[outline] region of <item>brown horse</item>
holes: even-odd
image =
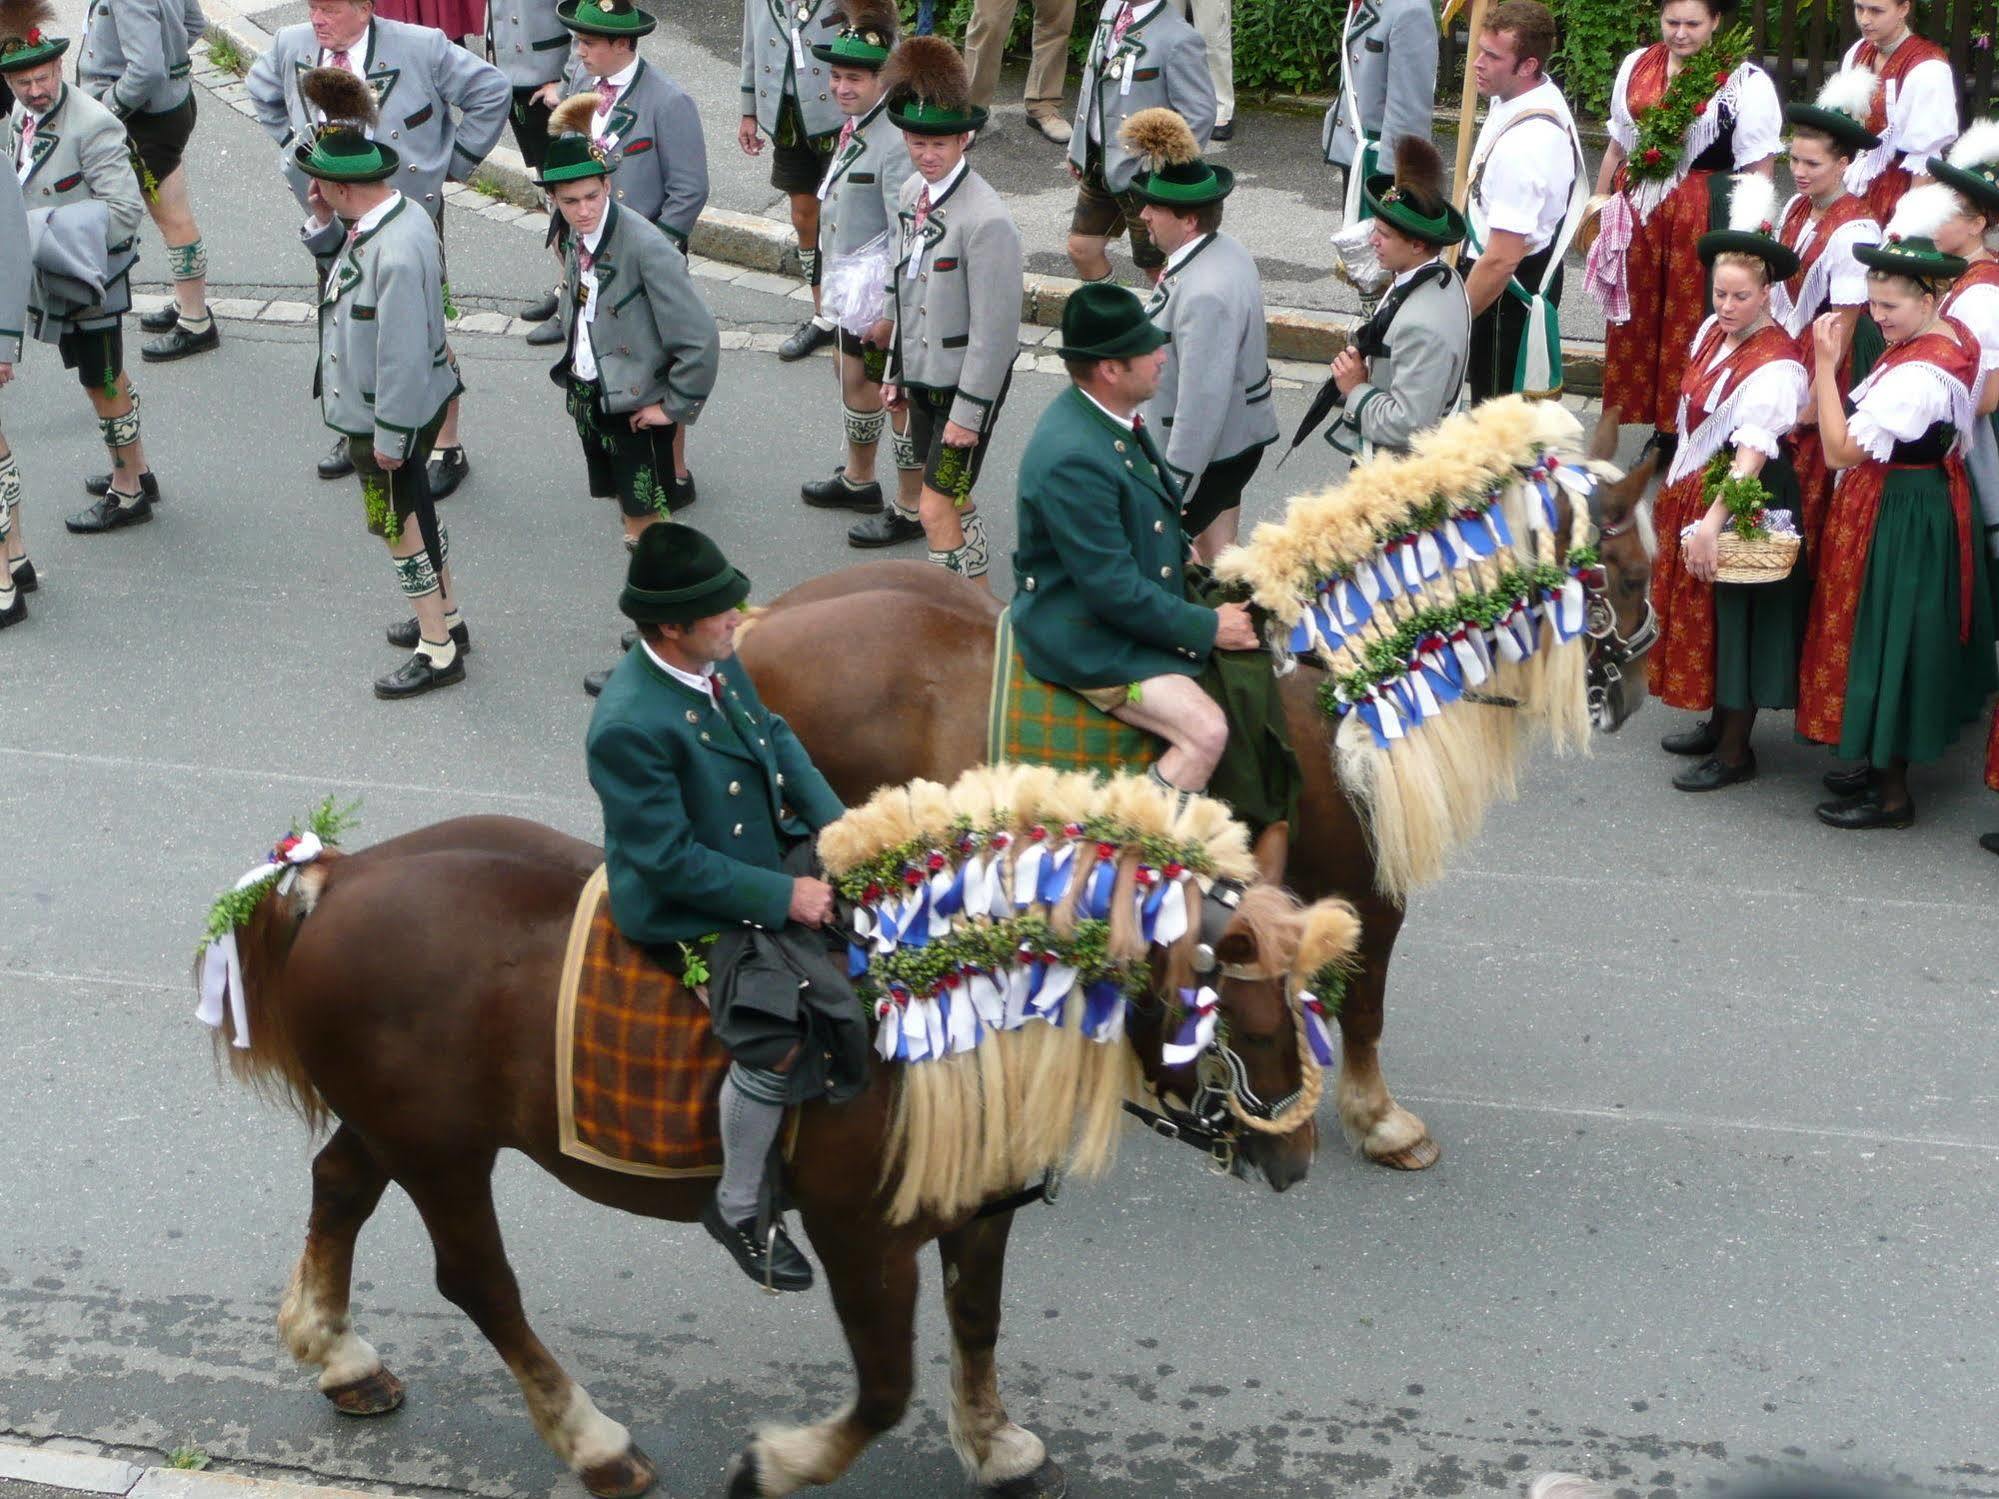
[[[986,706],[993,670],[994,621],[1003,604],[940,568],[911,561],[856,565],[815,579],[777,598],[739,638],[740,655],[766,704],[788,720],[842,799],[855,804],[878,786],[923,777],[947,782],[986,754]],[[1374,861],[1365,827],[1340,787],[1325,745],[1328,725],[1316,702],[1323,671],[1305,658],[1282,682],[1284,713],[1304,774],[1300,827],[1290,839],[1284,882],[1306,900],[1337,896],[1354,904],[1362,919],[1361,957],[1338,1014],[1342,1045],[1336,1092],[1337,1114],[1348,1140],[1374,1162],[1414,1171],[1434,1164],[1441,1152],[1420,1118],[1394,1101],[1382,1074],[1379,1055],[1388,967],[1405,909],[1376,890]],[[1621,490],[1603,518],[1609,630],[1591,646],[1592,695],[1601,665],[1623,641],[1638,638],[1648,615],[1649,558],[1632,522],[1632,495]],[[1644,700],[1643,671],[1631,670],[1606,704],[1598,725],[1613,730]],[[1565,535],[1569,522],[1564,495],[1557,532]]]
[[[442,823],[346,856],[330,851],[286,892],[267,895],[239,936],[251,1048],[221,1047],[238,1074],[291,1103],[313,1125],[336,1124],[315,1162],[308,1236],[278,1317],[283,1340],[341,1412],[374,1416],[397,1408],[405,1391],[350,1321],[350,1275],[356,1238],[392,1180],[411,1196],[433,1241],[438,1289],[471,1317],[517,1378],[537,1431],[596,1496],[634,1496],[652,1485],[655,1470],[622,1425],[602,1414],[530,1329],[504,1252],[490,1184],[497,1153],[517,1149],[577,1193],[623,1211],[692,1223],[714,1188],[711,1181],[650,1179],[585,1164],[560,1152],[553,1039],[559,971],[578,894],[602,857],[599,849],[526,820],[481,816]],[[759,1433],[735,1460],[728,1490],[735,1499],[782,1494],[839,1477],[871,1439],[899,1422],[912,1390],[917,1252],[933,1238],[940,1247],[953,1349],[950,1437],[969,1470],[988,1491],[1013,1499],[1062,1493],[1066,1482],[1037,1437],[1010,1421],[1000,1399],[994,1357],[1010,1211],[892,1223],[883,1169],[895,1070],[878,1063],[871,1087],[853,1101],[801,1109],[786,1185],[819,1258],[857,1370],[857,1395],[844,1411],[815,1425]],[[1299,1044],[1292,966],[1311,957],[1312,914],[1273,884],[1249,889],[1215,947],[1230,1043],[1256,1098],[1316,1097],[1316,1064]],[[1306,1175],[1317,1141],[1307,1108],[1301,1121],[1242,1138],[1241,1156],[1280,1190]],[[1149,1083],[1186,1096],[1192,1070],[1161,1067],[1163,1005],[1133,1013],[1127,1038]],[[453,921],[411,921],[424,891],[453,891]],[[1281,839],[1265,838],[1258,862],[1281,868]],[[701,1271],[741,1288],[719,1255]],[[1155,958],[1160,986],[1177,981]]]

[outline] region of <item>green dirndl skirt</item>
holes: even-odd
[[[1881,766],[1898,757],[1917,763],[1937,759],[1965,725],[1978,719],[1999,678],[1994,658],[1994,625],[1987,567],[1975,564],[1971,569],[1973,595],[1969,640],[1958,641],[1962,596],[1957,526],[1943,469],[1926,467],[1888,470],[1853,627],[1839,755]]]
[[[1801,555],[1789,575],[1781,581],[1755,584],[1715,584],[1715,706],[1725,710],[1796,708],[1799,662],[1809,615],[1811,584],[1806,559]],[[1759,475],[1771,495],[1771,509],[1789,509],[1796,523],[1802,502],[1796,475],[1787,456],[1769,460]]]

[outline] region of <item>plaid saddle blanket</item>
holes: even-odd
[[[643,949],[620,936],[613,923],[607,896],[607,873],[601,865],[586,883],[574,914],[560,982],[556,1022],[557,1088],[561,1150],[567,1155],[610,1170],[657,1178],[720,1176],[722,1160],[718,1094],[730,1059],[713,1034],[706,1005]]]
[[[1143,771],[1156,759],[1160,745],[1149,733],[1126,724],[1095,707],[1072,690],[1032,676],[1014,643],[1010,614],[1002,610],[996,626],[993,676],[989,695],[987,759],[989,763],[1022,763],[1096,772]]]

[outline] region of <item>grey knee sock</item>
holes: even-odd
[[[721,1089],[721,1129],[725,1159],[723,1176],[716,1190],[716,1204],[723,1219],[733,1225],[755,1216],[768,1156],[783,1119],[783,1106],[754,1100],[743,1091],[732,1068]]]

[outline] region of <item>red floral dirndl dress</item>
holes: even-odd
[[[1881,81],[1868,119],[1868,130],[1886,140],[1888,130],[1887,96],[1890,83],[1898,86],[1910,71],[1923,62],[1935,60],[1949,61],[1949,55],[1943,47],[1913,32],[1900,43],[1884,65],[1874,44],[1862,40],[1851,52],[1851,65],[1869,68]],[[1897,204],[1913,184],[1913,174],[1897,160],[1882,169],[1866,188],[1866,200],[1873,217],[1885,228]]]

